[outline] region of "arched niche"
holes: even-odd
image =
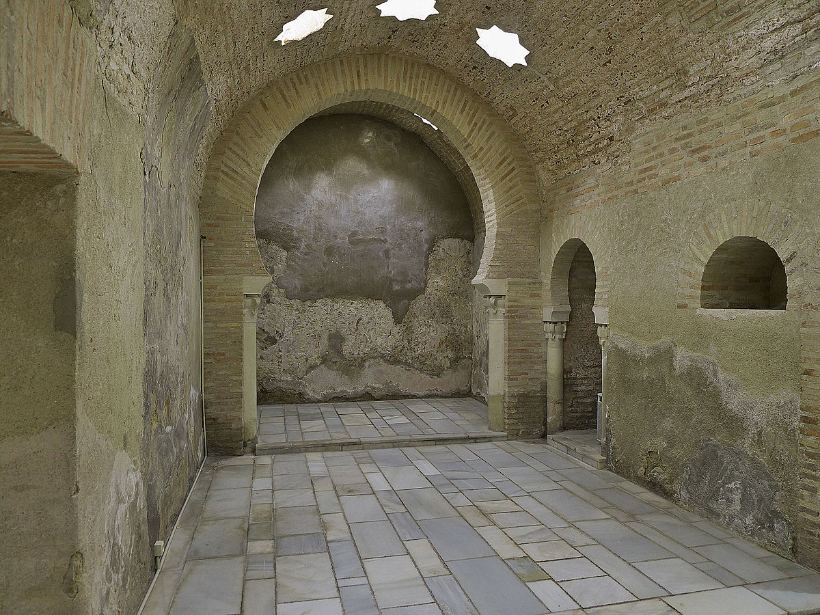
[[[722,243],[712,254],[705,266],[701,280],[700,307],[709,309],[785,310],[787,303],[787,281],[785,267],[777,253],[768,243],[754,237],[744,236],[736,236]]]

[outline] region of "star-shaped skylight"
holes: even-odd
[[[306,10],[295,19],[285,24],[283,27],[282,33],[277,36],[275,40],[280,42],[284,45],[290,42],[301,40],[310,35],[322,29],[324,25],[334,16],[327,13],[328,8],[318,10]]]
[[[396,17],[398,20],[403,21],[411,19],[424,20],[430,16],[440,13],[435,9],[436,0],[387,0],[376,7],[381,11],[381,17]]]
[[[495,26],[489,29],[476,29],[479,36],[477,43],[484,50],[492,57],[500,60],[510,67],[516,64],[527,66],[526,57],[530,52],[524,47],[520,43],[518,34],[506,32]]]

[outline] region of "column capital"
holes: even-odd
[[[544,327],[546,338],[550,341],[557,341],[565,339],[566,333],[566,322],[544,322]]]
[[[601,348],[605,350],[608,343],[609,335],[609,328],[608,324],[597,324],[597,333],[601,347]]]
[[[489,301],[488,312],[490,318],[501,319],[505,318],[506,306],[506,295],[490,295],[486,297]]]
[[[257,313],[261,300],[261,295],[257,294],[244,294],[243,311],[244,321],[247,323],[251,322],[255,323],[257,318]]]

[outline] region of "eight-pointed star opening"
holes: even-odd
[[[438,13],[435,7],[437,0],[387,0],[377,6],[381,13],[381,17],[394,17],[401,21],[412,19],[423,20]]]
[[[527,66],[526,57],[530,52],[524,47],[520,43],[518,34],[506,32],[496,26],[493,26],[489,29],[476,28],[479,37],[477,44],[492,57],[500,60],[510,67],[519,64]]]
[[[295,19],[285,24],[281,33],[277,36],[275,40],[280,42],[284,45],[290,42],[301,40],[310,35],[322,29],[324,25],[334,16],[327,13],[328,8],[318,10],[307,10],[302,13]]]

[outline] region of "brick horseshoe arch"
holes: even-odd
[[[529,159],[503,120],[473,93],[428,64],[402,57],[377,54],[363,54],[338,58],[306,67],[264,87],[229,121],[215,145],[206,172],[200,209],[203,244],[204,384],[209,447],[220,453],[240,453],[245,445],[243,426],[243,306],[249,277],[268,276],[257,249],[253,219],[256,194],[263,171],[277,145],[300,123],[330,107],[358,101],[376,101],[413,111],[433,122],[462,155],[475,179],[481,198],[486,241],[476,280],[516,278],[537,279],[539,258],[538,201],[535,179]]]

